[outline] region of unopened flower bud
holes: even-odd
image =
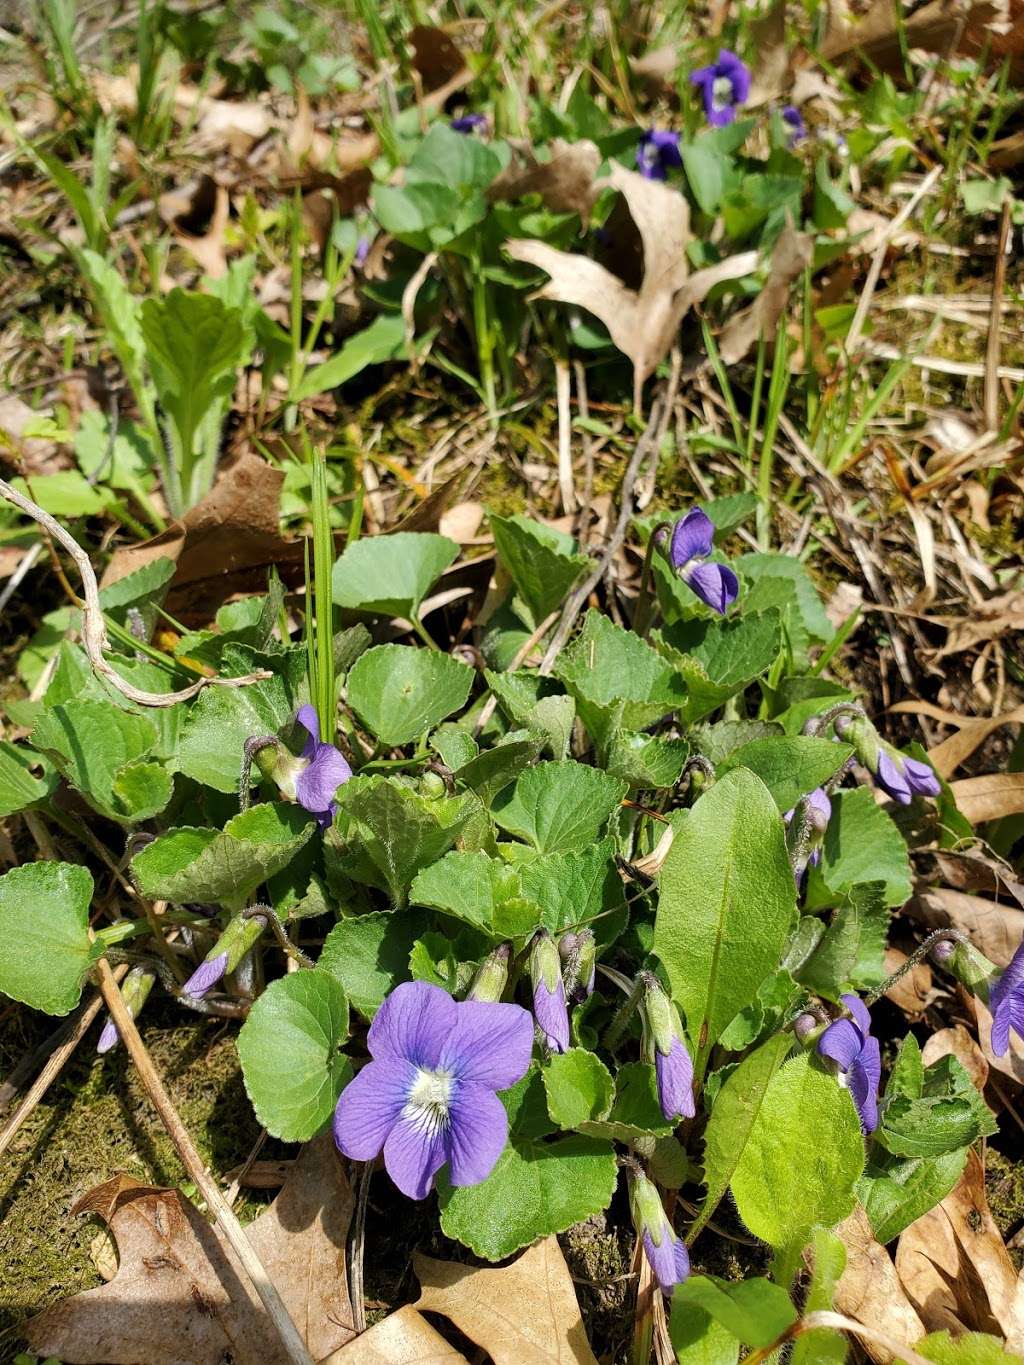
[[[641,1004],[646,1050],[653,1053],[660,1107],[666,1120],[673,1121],[681,1117],[693,1117],[695,1113],[693,1090],[693,1068],[676,1007],[652,973],[644,973],[643,978],[643,996]]]
[[[958,946],[955,940],[949,939],[938,939],[931,948],[931,955],[936,965],[947,966],[955,954]]]
[[[475,975],[466,998],[475,1001],[496,1002],[500,1001],[508,980],[508,972],[511,949],[509,944],[505,943],[495,948],[482,962]]]
[[[990,986],[999,974],[999,968],[969,942],[941,939],[931,948],[931,955],[934,961],[971,991],[987,1002]]]
[[[647,1259],[664,1294],[671,1295],[676,1284],[683,1282],[690,1274],[690,1263],[686,1246],[676,1234],[666,1213],[656,1187],[638,1168],[629,1168],[630,1207],[636,1231],[642,1242]]]
[[[893,746],[882,740],[874,726],[866,716],[839,715],[835,720],[834,727],[837,735],[853,745],[858,760],[873,776],[877,785],[894,800],[903,805],[909,804],[914,795],[937,796],[941,793],[941,784],[932,767],[927,763],[904,755]]]
[[[127,975],[120,987],[121,996],[128,1012],[133,1020],[138,1017],[150,993],[155,980],[155,973],[143,966],[134,966]],[[108,1017],[98,1041],[96,1051],[100,1056],[113,1049],[119,1041],[119,1033],[112,1019]]]
[[[558,943],[559,954],[565,965],[565,977],[570,989],[570,998],[574,1004],[579,1004],[593,993],[596,976],[596,942],[593,932],[587,927],[578,932],[571,931],[562,935]]]
[[[226,975],[234,970],[245,955],[256,943],[267,926],[267,919],[260,914],[247,916],[241,913],[233,917],[206,957],[182,988],[182,993],[196,999],[201,998]]]
[[[793,1032],[797,1039],[806,1046],[810,1046],[816,1039],[817,1035],[822,1032],[826,1026],[810,1011],[799,1014],[793,1024]]]
[[[530,957],[530,972],[533,989],[534,1014],[547,1046],[552,1052],[562,1053],[568,1050],[570,1044],[569,1023],[558,949],[547,930],[541,930],[535,935]]]

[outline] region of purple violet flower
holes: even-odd
[[[700,506],[692,508],[673,525],[669,546],[669,558],[673,567],[697,596],[709,607],[723,615],[739,593],[739,581],[735,572],[727,565],[706,561],[713,548],[714,525]]]
[[[516,1005],[478,1001],[455,1002],[444,990],[428,982],[401,983],[384,1001],[370,1026],[367,1041],[372,1059],[340,1095],[332,1126],[338,1149],[354,1160],[371,1161],[383,1150],[385,1166],[395,1185],[410,1198],[422,1199],[430,1192],[437,1171],[447,1162],[452,1186],[476,1185],[488,1177],[507,1143],[507,1113],[496,1092],[514,1085],[530,1067],[534,1028],[528,1012]]]
[[[630,1176],[630,1204],[635,1227],[644,1247],[645,1254],[663,1293],[670,1297],[675,1286],[688,1278],[690,1271],[690,1261],[685,1243],[677,1236],[665,1211],[656,1188],[641,1172],[635,1171]]]
[[[309,762],[295,780],[296,799],[302,807],[315,815],[321,828],[330,826],[337,808],[335,797],[337,788],[352,777],[352,768],[335,745],[321,742],[319,720],[315,708],[306,703],[298,711],[296,721],[307,731],[308,737],[302,755]]]
[[[121,1040],[117,1028],[112,1019],[108,1019],[101,1032],[96,1048],[96,1054],[104,1055],[113,1049]]]
[[[644,178],[665,182],[669,168],[681,168],[680,134],[671,130],[663,130],[652,127],[643,133],[638,146],[636,156],[637,169]]]
[[[481,113],[470,113],[451,120],[450,125],[452,130],[462,134],[468,135],[473,133],[477,130],[486,128],[488,123],[487,116]]]
[[[991,1047],[995,1056],[1002,1057],[1008,1052],[1010,1030],[1015,1031],[1020,1038],[1024,1039],[1024,942],[1021,943],[1005,970],[997,976],[988,988],[989,1004],[992,1016]]]
[[[201,1000],[226,974],[229,956],[227,951],[221,951],[214,959],[202,961],[182,987],[182,994]]]
[[[641,973],[643,992],[641,1009],[644,1030],[645,1056],[649,1059],[653,1055],[660,1107],[666,1120],[672,1122],[682,1117],[693,1117],[695,1113],[693,1089],[693,1065],[683,1037],[683,1030],[677,1009],[653,973]]]
[[[568,1051],[570,1044],[569,1020],[558,949],[547,930],[540,930],[535,937],[530,957],[530,970],[533,987],[533,1006],[536,1022],[544,1037],[544,1043],[550,1052],[561,1053]]]
[[[133,1020],[137,1018],[148,998],[155,981],[155,973],[143,965],[137,965],[131,969],[120,986],[120,993],[126,1009]],[[97,1043],[96,1051],[98,1055],[104,1055],[113,1049],[120,1042],[120,1034],[112,1018],[108,1017]]]
[[[365,263],[370,251],[372,243],[370,238],[364,236],[360,236],[357,241],[356,249],[354,255],[354,264],[358,267],[362,267]]]
[[[807,127],[800,111],[795,105],[787,105],[781,109],[781,118],[789,129],[788,146],[791,148],[807,137]]]
[[[797,882],[801,882],[808,866],[818,866],[821,856],[821,843],[832,815],[832,805],[829,797],[823,788],[817,787],[799,802],[797,806],[784,813],[783,819],[790,828],[786,839],[799,838],[801,831],[793,827],[793,821],[798,809],[809,819],[809,827],[804,848],[800,850],[794,866],[794,872]],[[793,848],[791,856],[796,856],[797,850]]]
[[[874,775],[877,784],[894,800],[901,804],[909,804],[915,794],[933,797],[940,795],[941,785],[934,771],[929,764],[904,755],[887,745],[880,747]]]
[[[751,72],[737,54],[727,49],[721,49],[716,62],[691,73],[690,82],[701,88],[706,115],[709,123],[714,127],[726,126],[734,121],[737,107],[743,104],[749,95],[751,84]]]
[[[828,1026],[817,1043],[818,1053],[836,1064],[841,1083],[849,1089],[860,1118],[863,1132],[868,1135],[878,1127],[878,1089],[881,1073],[879,1041],[870,1034],[871,1021],[868,1009],[856,995],[844,994],[841,998],[852,1018],[840,1018]]]

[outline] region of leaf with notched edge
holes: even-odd
[[[179,1190],[145,1186],[122,1173],[96,1188],[75,1206],[75,1212],[98,1213],[118,1241],[119,1271],[108,1284],[81,1293],[43,1311],[27,1324],[26,1334],[34,1352],[88,1365],[145,1361],[149,1365],[220,1365],[229,1356],[234,1365],[286,1365],[289,1359],[251,1284],[229,1246]],[[355,1336],[345,1274],[345,1242],[352,1211],[352,1196],[330,1134],[304,1147],[279,1195],[269,1209],[245,1229],[313,1357],[320,1360]]]

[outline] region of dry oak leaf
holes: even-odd
[[[936,994],[930,965],[926,962],[918,962],[903,976],[885,991],[885,997],[911,1017],[920,1017]],[[908,955],[900,949],[890,945],[885,950],[884,969],[887,976],[893,975],[908,962]]]
[[[984,1165],[977,1151],[971,1150],[960,1182],[940,1203],[901,1234],[896,1260],[897,1271],[928,1330],[974,1330],[1002,1336],[1011,1352],[1024,1350],[1024,1289],[991,1214],[986,1197]]]
[[[1017,588],[973,606],[970,618],[949,618],[943,623],[950,626],[947,641],[934,657],[938,659],[972,648],[1008,633],[1015,633],[1024,629],[1024,590]]]
[[[820,56],[830,63],[849,52],[858,51],[873,65],[885,70],[898,69],[902,67],[902,41],[892,0],[874,0],[867,12],[858,22],[850,23],[839,0],[828,0],[829,27],[820,48]],[[949,4],[949,0],[932,0],[913,12],[904,14],[903,25],[907,47],[946,54],[962,35],[965,22],[972,27],[998,29],[1006,18],[1007,0],[970,0],[964,5]]]
[[[123,1174],[106,1181],[79,1201],[73,1211],[98,1213],[117,1240],[120,1266],[112,1281],[45,1309],[26,1325],[26,1335],[35,1353],[78,1365],[220,1365],[229,1357],[234,1365],[286,1365],[289,1359],[271,1322],[235,1256],[214,1225],[207,1222],[179,1190],[146,1186]],[[276,1201],[245,1230],[314,1358],[321,1359],[354,1337],[345,1270],[345,1242],[353,1206],[351,1192],[330,1134],[305,1145]]]
[[[919,1341],[925,1334],[921,1319],[905,1293],[888,1252],[876,1240],[863,1207],[858,1204],[852,1213],[836,1230],[846,1249],[847,1257],[845,1269],[836,1286],[835,1305],[839,1311],[898,1340],[910,1343]],[[864,1349],[878,1365],[888,1365],[893,1359],[892,1352],[870,1339],[861,1342]]]
[[[640,288],[635,291],[595,260],[580,254],[564,252],[537,240],[512,239],[505,244],[509,256],[544,270],[551,278],[534,296],[584,308],[605,323],[616,347],[631,360],[634,370],[634,406],[639,410],[643,384],[674,344],[683,316],[718,283],[751,273],[759,263],[756,251],[745,252],[691,274],[685,250],[691,239],[688,204],[678,191],[613,163],[607,180],[595,182],[599,190],[608,184],[622,193],[642,242],[644,267]]]
[[[350,1343],[321,1361],[319,1365],[451,1365],[455,1362],[466,1362],[466,1357],[452,1346],[411,1306],[407,1305],[376,1324]]]
[[[550,145],[550,159],[539,162],[531,146],[525,145],[518,149],[521,161],[514,161],[499,174],[487,190],[488,202],[519,199],[530,193],[537,193],[546,207],[553,212],[577,213],[585,226],[599,194],[596,177],[602,158],[597,145],[587,140],[570,143],[556,138]]]
[[[587,1340],[572,1280],[556,1238],[551,1236],[528,1249],[514,1263],[500,1269],[480,1268],[438,1260],[417,1254],[413,1260],[422,1289],[416,1308],[444,1314],[468,1337],[488,1353],[496,1365],[598,1365]]]

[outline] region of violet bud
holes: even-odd
[[[688,1278],[690,1271],[689,1257],[685,1244],[677,1235],[666,1213],[656,1187],[638,1168],[628,1168],[630,1206],[635,1228],[662,1292],[670,1297],[675,1286]]]
[[[988,1002],[1000,973],[996,964],[969,942],[941,939],[932,947],[930,955],[935,962],[973,993]]]
[[[832,812],[831,801],[823,788],[818,787],[800,800],[794,808],[786,812],[783,818],[787,825],[787,843],[796,881],[800,885],[808,866],[817,866],[821,856],[821,846]]]
[[[580,1004],[593,993],[596,977],[596,941],[593,933],[588,927],[577,932],[569,931],[561,936],[558,943],[559,954],[564,964],[564,978],[569,988],[571,1003]]]
[[[682,160],[680,148],[680,134],[670,130],[663,130],[651,127],[642,135],[636,154],[636,163],[638,171],[644,178],[662,181],[667,179],[668,170],[682,167]]]
[[[835,719],[834,727],[837,735],[854,746],[857,759],[872,775],[877,785],[899,804],[909,805],[914,795],[935,797],[941,793],[941,784],[932,767],[927,763],[904,755],[880,737],[875,727],[867,717],[841,715]]]
[[[213,947],[182,988],[182,993],[193,998],[201,998],[226,975],[235,970],[245,955],[256,943],[266,928],[268,921],[263,915],[246,916],[240,912],[231,919]]]
[[[988,985],[988,999],[993,1019],[991,1031],[991,1048],[996,1057],[1003,1057],[1008,1050],[1010,1030],[1014,1031],[1020,1039],[1024,1040],[1024,942],[1021,942],[1007,967]]]
[[[120,986],[121,995],[127,1010],[133,1020],[138,1017],[151,991],[156,978],[154,973],[144,966],[139,965],[131,969]],[[99,1055],[105,1054],[114,1048],[120,1040],[118,1030],[112,1019],[108,1017],[98,1041],[96,1050]]]
[[[667,1121],[674,1121],[681,1117],[693,1117],[695,1113],[693,1090],[693,1066],[684,1038],[678,1011],[656,977],[651,973],[644,973],[641,1007],[646,1053],[654,1062],[660,1106]]]
[[[507,942],[495,948],[483,961],[475,974],[466,998],[473,1001],[499,1002],[508,982],[511,947]]]
[[[793,1023],[793,1031],[795,1036],[803,1045],[808,1046],[823,1032],[825,1027],[815,1014],[810,1011],[806,1011],[797,1016]]]
[[[545,1044],[550,1051],[558,1053],[566,1052],[570,1045],[569,1022],[558,950],[548,930],[540,930],[534,937],[530,958],[530,973],[533,990],[533,1005],[536,1022],[543,1035]]]

